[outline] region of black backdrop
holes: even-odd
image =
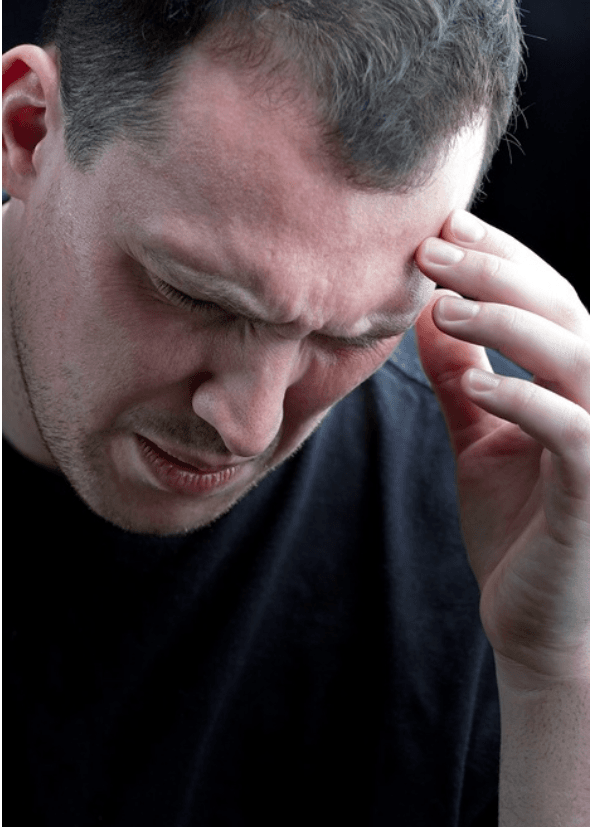
[[[482,218],[511,234],[530,247],[573,283],[585,303],[589,308],[589,141],[588,137],[589,109],[589,66],[588,59],[589,3],[585,0],[522,0],[523,21],[528,51],[526,61],[528,69],[527,77],[522,83],[521,107],[525,111],[513,131],[522,149],[504,143],[494,160],[486,187],[486,198],[473,210]],[[3,7],[3,52],[19,43],[34,41],[47,0],[5,0]]]

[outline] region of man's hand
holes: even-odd
[[[559,274],[516,240],[459,209],[447,219],[439,239],[425,239],[415,255],[420,269],[446,291],[437,291],[416,324],[421,360],[442,407],[456,459],[462,527],[471,565],[481,589],[481,614],[484,630],[506,675],[530,688],[586,676],[588,667],[589,611],[589,317],[573,289]],[[495,349],[534,375],[534,381],[493,375],[483,346]],[[460,260],[436,263],[442,253]],[[457,294],[471,298],[464,302]]]

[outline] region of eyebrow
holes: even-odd
[[[239,296],[239,292],[218,275],[214,275],[207,269],[190,266],[164,249],[142,244],[140,248],[146,259],[151,262],[172,282],[172,286],[190,298],[202,299],[220,305],[221,308],[254,324],[280,327],[281,323],[266,318],[256,306]],[[320,337],[345,346],[360,347],[368,346],[382,340],[398,336],[406,332],[414,323],[423,305],[415,307],[413,302],[413,310],[403,313],[390,312],[381,314],[382,318],[375,320],[368,331],[355,336],[342,336],[316,331],[311,335]],[[413,258],[404,264],[404,279],[410,281],[420,272]],[[199,292],[199,298],[193,297],[193,292]]]

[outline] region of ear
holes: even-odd
[[[48,142],[56,146],[55,141],[61,137],[61,109],[59,93],[59,77],[55,49],[46,50],[26,43],[14,48],[3,55],[3,104],[2,119],[3,141],[3,186],[15,199],[26,200],[32,185],[41,172],[43,164],[48,161]]]

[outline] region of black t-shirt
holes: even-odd
[[[458,524],[453,461],[440,411],[420,367],[411,333],[384,367],[335,407],[306,444],[215,524],[183,537],[157,538],[125,533],[92,513],[61,476],[25,460],[4,442],[5,538],[5,800],[20,824],[62,827],[219,827],[353,824],[416,827],[496,825],[499,739],[499,714],[492,654],[478,619],[479,592],[465,555]]]

